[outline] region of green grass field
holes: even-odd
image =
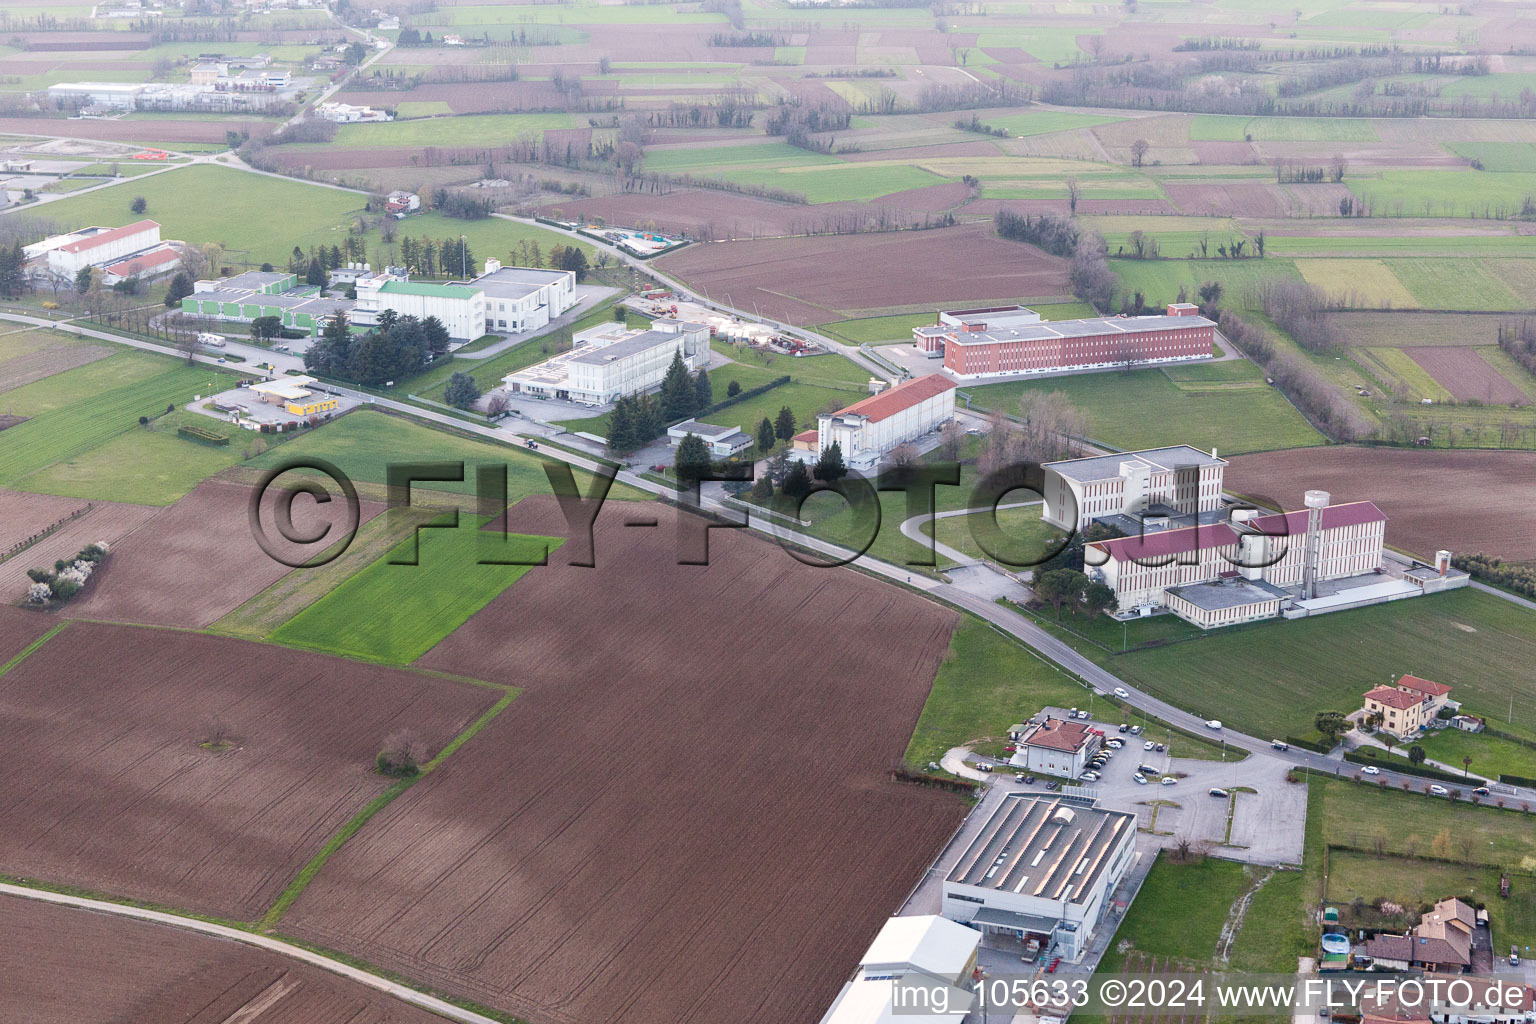
[[[1502,207],[1511,214],[1518,212],[1525,198],[1536,193],[1536,172],[1525,170],[1500,174],[1486,171],[1416,169],[1412,170],[1383,170],[1376,179],[1363,178],[1353,183],[1352,190],[1367,200],[1374,216],[1436,216],[1469,217],[1483,216]]]
[[[529,565],[481,564],[482,559],[537,561],[562,543],[563,539],[512,535],[503,540],[501,533],[478,529],[487,520],[463,515],[457,528],[425,528],[274,630],[272,641],[377,662],[406,664],[420,657],[529,570]],[[418,564],[395,564],[412,559]]]
[[[1131,949],[1148,956],[1177,959],[1188,966],[1210,967],[1216,959],[1222,929],[1235,902],[1251,887],[1253,870],[1238,863],[1209,858],[1198,864],[1178,865],[1161,856],[1149,873],[1134,903],[1121,923],[1099,969],[1105,973],[1120,971]]]
[[[1084,644],[1082,651],[1142,688],[1195,713],[1216,714],[1237,730],[1261,737],[1310,734],[1318,710],[1356,710],[1366,689],[1405,671],[1451,685],[1467,711],[1502,721],[1514,696],[1514,724],[1500,727],[1520,735],[1536,736],[1536,704],[1527,667],[1536,657],[1536,614],[1502,599],[1470,590],[1459,591],[1288,622],[1276,621],[1215,631],[1193,641],[1111,657]]]
[[[334,140],[325,144],[301,145],[293,148],[335,149],[453,147],[486,144],[487,139],[495,139],[500,144],[525,136],[541,135],[546,130],[574,127],[575,121],[570,114],[485,114],[423,118],[368,124],[341,125]]]
[[[1423,308],[1434,309],[1484,311],[1524,310],[1530,308],[1530,294],[1521,295],[1506,285],[1497,270],[1506,267],[1529,274],[1536,260],[1510,259],[1491,260],[1460,258],[1406,258],[1386,261],[1392,272]],[[1306,261],[1298,261],[1298,266],[1304,266]]]
[[[134,427],[77,455],[61,460],[25,478],[24,488],[34,492],[153,505],[167,505],[184,496],[201,481],[241,461],[242,444],[255,436],[236,427],[230,447],[217,447],[178,437],[174,426],[183,419],[218,433],[230,433],[220,421],[194,413],[166,416],[148,429]]]
[[[1016,413],[1023,392],[1061,392],[1088,416],[1090,437],[1126,449],[1152,447],[1174,438],[1201,448],[1236,453],[1321,444],[1323,439],[1277,391],[1264,384],[1255,366],[1242,360],[1233,364],[1247,368],[1250,378],[1226,381],[1227,386],[1212,389],[1195,380],[1182,384],[1158,369],[1104,372],[968,387],[975,408]]]
[[[417,484],[414,489],[428,488],[460,494],[475,494],[474,467],[479,464],[506,465],[510,502],[532,494],[550,493],[548,481],[541,467],[544,460],[537,455],[511,446],[502,446],[419,425],[409,419],[372,410],[358,410],[285,444],[280,451],[274,450],[252,460],[251,466],[265,469],[291,458],[309,456],[328,459],[355,481],[384,485],[389,465],[405,462],[464,461],[466,481]],[[615,499],[649,496],[621,484],[615,484],[609,496]],[[574,472],[584,494],[591,478],[580,470]]]
[[[1509,899],[1497,898],[1501,870],[1497,867],[1443,863],[1426,859],[1385,856],[1351,850],[1333,850],[1329,856],[1328,901],[1346,912],[1349,904],[1357,898],[1372,904],[1377,899],[1387,899],[1408,909],[1405,923],[1416,922],[1419,907],[1454,895],[1487,906],[1495,950],[1503,952],[1513,943],[1523,947],[1536,944],[1536,875],[1526,873],[1513,877]],[[1374,924],[1367,909],[1361,924]]]
[[[1209,281],[1221,282],[1224,290],[1221,304],[1226,307],[1252,308],[1257,305],[1259,288],[1266,280],[1294,280],[1299,278],[1295,262],[1289,260],[1267,257],[1263,259],[1224,260],[1217,259],[1197,260],[1175,259],[1153,260],[1111,259],[1108,263],[1121,282],[1123,294],[1128,297],[1135,291],[1141,291],[1149,305],[1156,307],[1175,301],[1180,287],[1184,287],[1188,296],[1195,296],[1200,285]],[[1213,235],[1212,248],[1220,239]]]
[[[20,396],[19,407],[34,409],[29,420],[7,430],[0,451],[0,485],[88,498],[168,504],[194,486],[206,468],[221,469],[232,461],[218,449],[194,449],[193,443],[172,437],[155,440],[123,437],[136,432],[150,433],[138,423],[141,416],[153,419],[165,414],[168,405],[181,405],[197,394],[210,394],[229,385],[211,383],[222,376],[205,368],[186,367],[169,358],[132,353],[128,382],[94,392],[81,389],[84,382],[101,380],[101,368],[122,358],[112,357],[8,393],[7,398]],[[122,463],[117,460],[135,458],[145,461]]]
[[[1459,771],[1467,767],[1462,763],[1465,757],[1472,757],[1471,771],[1489,777],[1506,774],[1536,779],[1536,750],[1486,733],[1470,733],[1457,729],[1449,728],[1433,732],[1419,742],[1429,759],[1453,766]],[[1494,728],[1500,728],[1500,720],[1494,720],[1493,709],[1487,709]]]

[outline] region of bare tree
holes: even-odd
[[[501,391],[494,391],[487,401],[487,413],[490,418],[495,419],[505,415],[509,411],[510,403],[507,395]]]
[[[415,775],[427,758],[425,744],[413,730],[407,728],[398,730],[387,737],[376,761],[377,768],[382,773],[397,776]]]
[[[887,456],[887,467],[894,478],[899,481],[904,481],[911,473],[913,468],[919,460],[919,453],[916,447],[909,443],[903,443],[894,448]]]
[[[951,419],[942,426],[940,432],[940,449],[945,458],[951,460],[958,459],[966,437],[965,427],[956,419]]]
[[[1067,195],[1069,204],[1069,211],[1071,215],[1075,216],[1076,211],[1081,194],[1081,188],[1078,179],[1074,177],[1069,177],[1066,182]]]
[[[1130,151],[1133,166],[1138,168],[1142,166],[1145,156],[1151,147],[1145,139],[1137,139],[1130,145]]]
[[[1342,154],[1334,154],[1330,164],[1330,169],[1332,180],[1337,183],[1342,181],[1347,170],[1347,162],[1345,158]]]

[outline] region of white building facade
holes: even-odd
[[[49,239],[37,244],[39,250],[46,253],[48,269],[56,274],[72,277],[85,267],[103,265],[161,245],[160,224],[151,220],[143,220],[118,228],[86,228],[67,236],[54,236],[62,241],[56,245],[49,245],[56,239]]]
[[[355,284],[357,299],[353,312],[354,322],[364,326],[376,324],[381,313],[392,309],[398,316],[410,315],[422,319],[431,316],[442,322],[454,340],[467,341],[481,337],[485,332],[485,295],[480,289],[461,284],[435,284],[411,282],[399,274],[382,272],[358,278]]]
[[[1079,722],[1048,717],[1042,722],[1029,722],[1015,739],[1015,751],[1008,764],[1028,772],[1076,780],[1103,743],[1103,732]]]
[[[1169,447],[1044,464],[1044,521],[1065,530],[1083,530],[1096,518],[1139,511],[1156,504],[1165,505],[1184,515],[1215,510],[1221,506],[1225,461],[1218,458],[1214,449],[1208,454],[1185,444]]]
[[[835,412],[818,416],[816,451],[818,457],[835,443],[839,445],[845,464],[858,469],[873,468],[878,459],[898,446],[932,431],[954,417],[955,382],[940,374],[931,374],[912,379]]]
[[[484,272],[470,284],[485,293],[485,333],[515,334],[542,329],[576,304],[575,277],[574,272],[520,267],[504,267],[495,259],[486,260]]]

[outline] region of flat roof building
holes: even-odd
[[[719,426],[688,419],[667,429],[671,446],[676,447],[690,434],[697,436],[706,442],[713,458],[727,458],[750,448],[754,442],[753,438],[741,430],[739,426]]]
[[[1094,519],[1143,511],[1155,504],[1165,505],[1181,515],[1213,511],[1220,508],[1226,462],[1218,457],[1214,448],[1208,453],[1185,444],[1137,451],[1045,463],[1043,520],[1065,530],[1084,530]]]
[[[1019,942],[1038,940],[1045,954],[1076,962],[1084,955],[1110,901],[1111,894],[1133,864],[1136,823],[1134,814],[1100,809],[1082,800],[1011,793],[1004,799],[943,881],[943,915]]]
[[[46,239],[25,251],[46,256],[48,269],[56,275],[73,277],[87,266],[101,266],[157,247],[161,244],[160,225],[152,220],[142,220],[120,227],[93,227],[81,229],[68,235]]]
[[[939,312],[936,325],[913,329],[914,346],[931,357],[942,357],[945,371],[962,380],[1184,361],[1211,358],[1216,324],[1198,314],[1198,307],[1186,303],[1169,305],[1164,314],[1134,317],[1104,317],[1044,322],[1036,312],[1017,305]]]
[[[502,379],[509,393],[564,400],[595,406],[611,403],[622,397],[642,393],[660,385],[677,354],[690,371],[706,365],[710,358],[709,327],[684,321],[657,322],[647,331],[632,331],[619,324],[604,324],[575,335],[572,349],[535,365],[507,375]]]
[[[959,1015],[917,1012],[911,1007],[896,1008],[894,983],[899,979],[913,977],[914,984],[931,985],[936,982],[970,990],[972,973],[977,967],[981,934],[977,930],[936,915],[891,917],[884,925],[860,961],[858,968],[821,1020],[821,1024],[954,1024]]]

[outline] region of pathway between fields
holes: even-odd
[[[361,969],[276,938],[186,917],[82,897],[0,883],[0,893],[12,896],[174,927],[245,944],[309,964],[449,1019],[470,1024],[499,1024],[494,1020]]]

